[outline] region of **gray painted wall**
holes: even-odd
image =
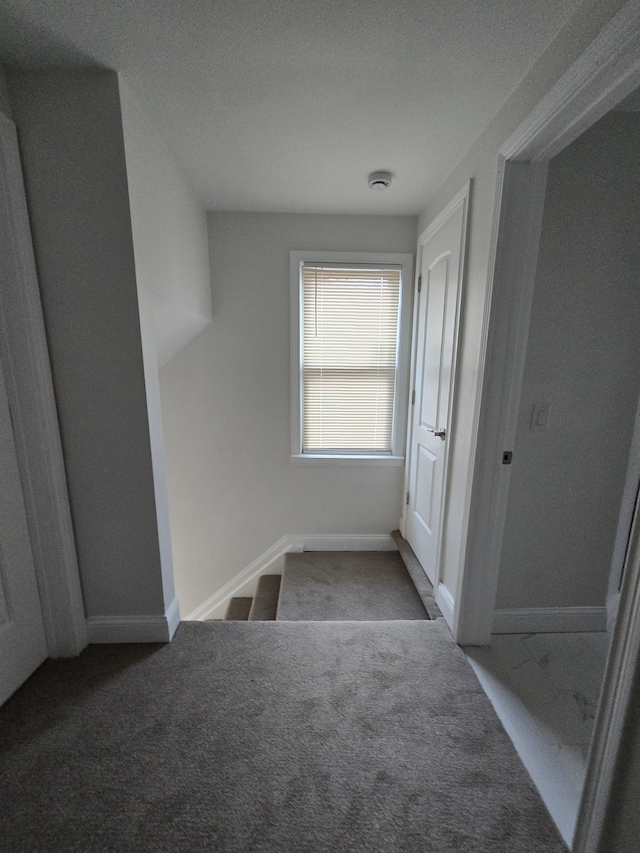
[[[18,131],[52,367],[84,598],[87,616],[152,615],[164,613],[158,541],[128,193],[117,76],[110,72],[47,73],[8,74],[8,85],[13,115]]]
[[[120,75],[119,84],[137,278],[139,291],[143,289],[148,298],[149,316],[158,364],[164,365],[197,334],[211,322],[211,290],[206,213],[202,204],[180,171],[175,161],[147,116],[129,84]]]
[[[640,166],[640,115],[617,112],[609,114],[550,163],[537,273],[516,441],[497,600],[497,608],[604,605],[640,385],[640,289],[639,285],[640,243],[638,239]],[[532,408],[539,403],[551,405],[548,430],[531,431]]]
[[[174,594],[172,553],[158,368],[172,357],[211,321],[211,290],[206,213],[198,198],[186,181],[127,83],[120,76],[119,84],[140,317],[141,334],[154,479],[155,498],[166,605],[170,604]]]
[[[0,112],[4,114],[6,117],[11,118],[11,112],[7,84],[5,69],[0,65]]]
[[[369,251],[415,253],[417,220],[413,217],[355,216],[209,213],[209,227],[213,297],[213,323],[161,370],[161,388],[177,598],[186,616],[286,534],[387,534],[398,525],[404,469],[397,467],[295,465],[290,462],[291,434],[290,414],[289,255],[290,250]]]

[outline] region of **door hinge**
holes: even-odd
[[[422,292],[421,291],[422,283],[422,275],[420,274],[418,278],[418,293]]]
[[[407,491],[406,496],[406,503],[408,506],[409,502],[409,491]]]
[[[415,405],[415,388],[412,392],[411,401],[411,405]]]

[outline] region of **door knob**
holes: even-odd
[[[427,428],[427,431],[433,434],[434,436],[439,437],[444,441],[446,437],[446,431],[445,429],[439,430],[437,431],[431,428]]]

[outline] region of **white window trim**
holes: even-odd
[[[291,462],[298,463],[345,465],[399,466],[404,464],[408,402],[408,392],[411,320],[414,258],[412,254],[353,252],[300,251],[290,251],[291,369]],[[302,320],[300,308],[301,296],[301,264],[328,263],[394,265],[402,267],[402,279],[400,297],[400,313],[398,363],[396,376],[394,418],[392,430],[392,455],[302,454],[302,377],[301,362]]]

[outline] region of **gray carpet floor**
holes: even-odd
[[[286,555],[277,614],[277,620],[300,621],[323,621],[340,620],[359,621],[382,620],[425,620],[429,617],[404,563],[398,552],[336,552],[290,553]]]
[[[15,853],[91,853],[95,851],[261,853],[555,853],[566,851],[540,799],[463,654],[441,620],[394,622],[235,622],[183,623],[173,643],[165,646],[92,646],[76,659],[46,662],[0,711],[0,850]]]

